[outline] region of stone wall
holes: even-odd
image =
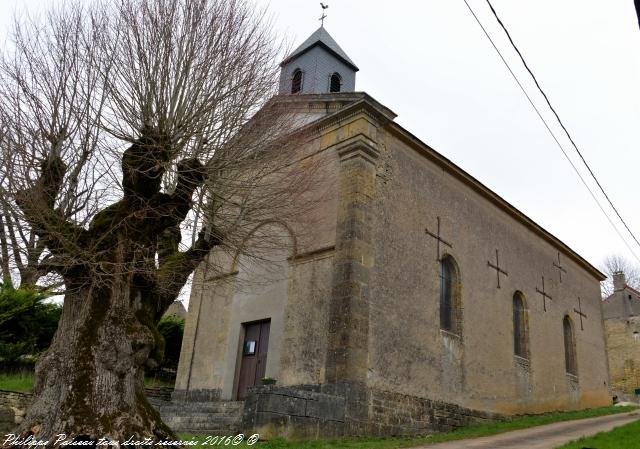
[[[457,428],[485,422],[498,421],[504,418],[500,415],[473,410],[449,403],[395,393],[387,391],[372,390],[371,394],[370,419],[374,426],[375,433],[381,435],[408,435],[429,433],[434,431],[443,432],[451,431]]]
[[[611,380],[612,387],[627,393],[634,393],[636,389],[640,387],[640,316],[634,317],[622,318],[611,318],[604,321],[605,325]]]
[[[33,398],[33,394],[12,391],[0,390],[0,432],[8,432],[21,423]],[[145,388],[147,398],[151,404],[158,408],[159,404],[165,403],[171,399],[172,388],[160,387],[158,388]]]
[[[0,390],[0,432],[10,432],[16,425],[20,424],[32,399],[32,394],[28,393],[23,393],[11,391]]]
[[[214,434],[228,432],[259,433],[264,440],[278,436],[294,439],[309,439],[368,434],[381,435],[406,435],[430,433],[436,431],[448,431],[474,423],[501,420],[501,416],[468,409],[452,404],[385,391],[364,389],[348,384],[334,385],[322,385],[289,387],[269,386],[253,387],[243,407],[243,402],[209,401],[171,402],[167,400],[170,389],[146,389],[149,400],[160,412],[164,420],[176,431]],[[0,391],[0,431],[9,432],[21,421],[32,398],[32,394],[6,391]]]
[[[345,399],[339,396],[327,394],[316,391],[285,387],[269,386],[252,387],[248,397],[245,402],[243,418],[243,431],[259,433],[265,439],[281,436],[294,439],[304,439],[344,435],[345,413]]]
[[[352,394],[357,389],[350,385],[352,392],[346,392],[348,385],[330,385],[318,386],[281,387],[271,386],[254,387],[245,403],[242,428],[246,432],[255,432],[268,439],[278,436],[293,439],[328,438],[340,436],[366,435],[411,435],[453,430],[460,427],[478,423],[502,420],[502,415],[482,412],[443,402],[385,391],[365,389],[358,394]],[[364,416],[359,417],[352,414],[360,405]],[[335,392],[330,395],[327,391]]]
[[[379,140],[381,148],[373,233],[375,263],[371,271],[370,292],[369,349],[367,383],[373,388],[455,404],[472,409],[510,415],[603,406],[610,404],[607,363],[597,274],[569,249],[538,228],[519,212],[485,189],[476,181],[424,146],[388,127]],[[459,336],[440,330],[440,260],[444,253],[455,259],[459,272],[462,318]],[[523,296],[527,323],[528,371],[523,375],[522,365],[514,356],[513,296],[517,291]],[[566,380],[563,331],[563,318],[568,315],[573,323],[578,367],[577,392]],[[489,264],[496,264],[496,249],[499,253],[499,265],[508,275],[500,275],[499,285],[496,272]],[[425,231],[441,236],[449,245],[439,242]],[[545,291],[552,299],[542,299],[542,277]]]

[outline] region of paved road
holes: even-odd
[[[494,436],[448,442],[425,446],[416,449],[527,449],[552,449],[583,436],[589,436],[600,432],[607,431],[620,426],[640,419],[640,411],[635,411],[628,413],[557,423],[504,433]]]

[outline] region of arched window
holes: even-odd
[[[340,92],[341,90],[342,79],[340,75],[336,72],[330,76],[330,87],[329,91],[332,92]]]
[[[293,73],[292,78],[291,93],[294,94],[300,92],[302,89],[303,75],[301,70],[300,69],[296,69]]]
[[[524,295],[518,290],[513,296],[513,326],[514,348],[514,355],[527,359],[529,358],[528,335],[528,328]]]
[[[459,272],[455,261],[452,256],[446,255],[441,259],[440,264],[440,328],[458,335],[461,335],[461,308],[460,289]]]
[[[577,359],[575,342],[575,338],[573,330],[573,325],[569,316],[568,315],[563,318],[564,349],[565,351],[565,368],[567,373],[577,376],[578,372],[577,367]]]

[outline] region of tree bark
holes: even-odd
[[[107,438],[122,443],[131,438],[138,441],[148,438],[154,441],[175,439],[173,432],[162,421],[158,413],[146,399],[144,388],[144,367],[158,343],[154,333],[155,323],[148,327],[150,315],[141,307],[143,293],[132,285],[132,274],[118,272],[109,283],[93,282],[88,285],[68,288],[59,327],[50,348],[36,366],[35,398],[20,429],[23,436],[31,435],[54,442],[58,434],[66,434],[69,439],[93,439]]]

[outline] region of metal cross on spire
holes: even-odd
[[[322,10],[322,15],[320,19],[318,20],[321,20],[321,27],[323,27],[324,21],[324,19],[328,16],[325,14],[325,10],[328,9],[329,5],[326,5],[321,2],[320,3]]]

